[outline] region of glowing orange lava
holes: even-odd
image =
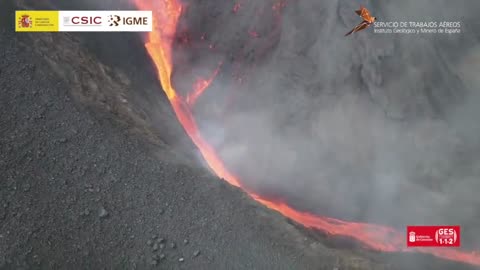
[[[241,183],[236,176],[229,172],[213,148],[201,135],[191,111],[191,103],[176,92],[171,80],[173,65],[172,57],[173,39],[175,35],[177,24],[182,12],[182,4],[177,0],[134,0],[138,8],[142,10],[152,10],[154,15],[154,31],[149,33],[145,46],[156,67],[161,84],[175,112],[178,119],[187,133],[195,144],[212,170],[219,176],[232,185],[242,188]],[[456,249],[442,248],[406,248],[406,237],[404,233],[386,226],[364,223],[348,222],[332,218],[314,215],[296,210],[284,203],[264,198],[244,188],[252,198],[269,208],[279,212],[289,218],[310,228],[314,228],[330,234],[350,237],[375,250],[389,252],[418,252],[427,253],[442,258],[476,265],[480,265],[480,254],[476,252],[467,252]],[[193,93],[196,100],[212,81],[214,77],[203,82]]]
[[[208,79],[204,79],[198,78],[193,87],[193,92],[187,95],[186,101],[189,106],[191,107],[195,104],[197,100],[210,85],[218,74],[220,70],[222,63],[220,63],[213,73],[213,75]]]

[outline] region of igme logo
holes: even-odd
[[[149,25],[149,17],[145,16],[122,16],[124,17],[117,15],[110,15],[109,18],[109,26],[118,26],[122,25],[131,26],[145,26]]]
[[[119,26],[121,19],[121,17],[117,15],[110,15],[109,18],[109,26]]]

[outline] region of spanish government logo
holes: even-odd
[[[31,16],[27,14],[22,14],[18,19],[18,27],[21,28],[32,28],[33,24],[33,22]]]
[[[16,32],[57,32],[59,27],[58,26],[58,17],[59,12],[54,10],[17,10],[15,13],[15,28]]]

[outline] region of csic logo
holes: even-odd
[[[120,25],[135,26],[145,26],[149,24],[148,17],[136,17],[130,16],[126,17],[122,17],[118,15],[110,15],[108,20],[109,24],[109,26],[115,26],[115,27]]]
[[[64,24],[66,26],[98,26],[102,25],[102,17],[100,16],[67,16],[63,18]]]
[[[24,14],[19,18],[18,23],[19,28],[32,28],[33,24],[32,17],[31,19],[30,15]]]

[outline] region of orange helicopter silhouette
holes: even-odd
[[[351,31],[344,35],[347,36],[351,34],[362,30],[365,29],[375,22],[377,18],[370,15],[370,12],[366,8],[361,5],[359,10],[356,10],[355,13],[360,16],[363,20],[363,21],[356,26]]]

